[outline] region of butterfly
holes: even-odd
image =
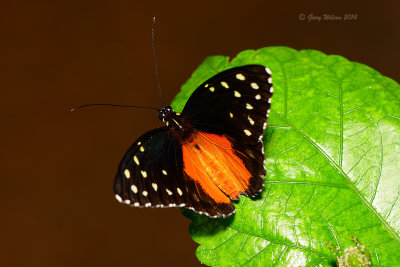
[[[234,213],[235,207],[230,200],[238,200],[240,195],[252,197],[264,188],[264,179],[266,175],[263,136],[269,114],[273,90],[270,70],[260,65],[247,65],[226,70],[205,81],[191,95],[181,113],[175,112],[170,105],[159,108],[159,119],[166,125],[143,134],[128,150],[119,165],[114,185],[115,196],[118,201],[135,207],[183,207],[211,217],[227,217]]]

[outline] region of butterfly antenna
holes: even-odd
[[[127,105],[109,104],[99,104],[95,103],[97,104],[87,104],[75,107],[70,110],[70,111],[74,111],[78,109],[94,106],[109,106],[116,107],[133,108],[137,108],[150,109],[157,110],[158,112],[158,108],[143,106],[135,106]]]
[[[165,104],[161,88],[160,83],[160,79],[159,79],[157,63],[156,59],[155,46],[155,17],[153,17],[152,30],[152,41],[153,59],[155,68],[155,72],[158,88],[162,103],[162,106],[165,106]]]
[[[154,64],[155,68],[155,72],[158,88],[162,103],[162,106],[165,106],[165,102],[163,96],[160,84],[160,79],[159,79],[157,63],[156,59],[155,48],[155,17],[153,17],[152,30],[152,47]],[[87,104],[75,107],[70,110],[70,111],[74,111],[78,109],[95,106],[110,106],[115,107],[132,108],[136,108],[151,109],[159,111],[159,109],[158,108],[143,106],[122,105],[114,104],[100,104],[97,103],[93,104]]]

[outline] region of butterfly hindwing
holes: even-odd
[[[234,207],[227,197],[225,202],[217,202],[203,190],[203,186],[190,177],[184,174],[183,169],[182,150],[181,141],[173,135],[168,127],[162,127],[149,132],[140,137],[128,150],[122,160],[118,169],[115,181],[114,190],[118,201],[137,207],[173,207],[177,206],[184,207],[191,209],[201,214],[205,214],[216,217],[226,216],[230,214],[234,211]]]

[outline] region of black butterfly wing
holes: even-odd
[[[243,164],[251,174],[243,177],[240,182],[249,186],[239,193],[252,196],[263,188],[263,179],[266,173],[264,166],[263,144],[261,138],[266,126],[272,92],[270,71],[259,65],[248,65],[242,67],[234,68],[218,74],[201,85],[190,97],[182,113],[182,121],[186,120],[198,135],[212,137],[213,140],[228,140],[230,144],[225,147],[232,147],[239,160],[230,155],[233,166]],[[199,180],[195,172],[202,171],[201,167],[192,165],[197,161],[182,157],[182,148],[188,146],[187,140],[183,140],[181,136],[172,134],[171,126],[156,129],[145,134],[136,141],[127,152],[120,164],[115,181],[114,187],[117,200],[126,204],[139,207],[166,207],[181,206],[212,217],[228,216],[234,212],[235,208],[223,188],[207,179]],[[216,143],[204,141],[202,148],[216,147]],[[221,139],[211,135],[202,135],[201,132],[215,134],[227,139]],[[191,178],[184,170],[193,170]]]
[[[127,204],[137,207],[173,207],[177,206],[184,207],[191,209],[201,214],[217,217],[230,215],[234,210],[234,206],[230,203],[218,203],[209,197],[195,181],[184,175],[183,169],[182,150],[181,141],[171,134],[170,128],[166,127],[162,127],[148,132],[139,138],[128,150],[122,160],[118,169],[114,185],[115,196],[118,201]]]
[[[269,69],[259,65],[247,65],[226,70],[216,75],[205,82],[196,89],[187,102],[182,112],[182,116],[190,120],[193,126],[197,131],[217,134],[227,136],[231,142],[236,151],[237,156],[241,158],[245,165],[252,175],[249,188],[244,194],[252,196],[257,192],[263,189],[264,179],[266,172],[264,165],[265,158],[263,148],[262,138],[266,125],[273,91],[271,73]]]

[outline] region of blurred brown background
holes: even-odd
[[[213,55],[227,55],[232,57],[242,50],[283,44],[297,49],[313,48],[331,54],[337,54],[365,64],[400,82],[400,23],[399,4],[387,2],[347,1],[223,1],[78,1],[65,1],[0,1],[0,78],[1,100],[0,110],[1,128],[0,205],[1,209],[0,236],[0,266],[201,266],[194,254],[197,246],[188,235],[189,221],[176,209],[144,209],[130,208],[115,201],[112,188],[114,176],[120,160],[128,147],[142,133],[160,125],[155,112],[146,110],[109,108],[88,109],[69,113],[71,107],[88,103],[112,103],[138,105],[159,106],[160,102],[156,87],[151,49],[151,16],[157,16],[156,42],[160,76],[164,94],[169,104],[180,87],[206,56]],[[318,15],[331,14],[342,17],[346,14],[355,14],[358,18],[348,21],[307,21],[310,14]]]

